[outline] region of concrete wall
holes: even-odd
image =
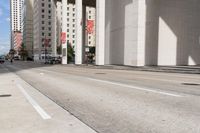
[[[137,23],[138,25],[137,16],[138,16],[137,11],[137,0],[122,0],[124,1],[118,0],[107,0],[106,3],[106,54],[106,64],[119,64],[124,65],[122,64],[129,65],[136,65],[137,63],[136,59],[137,57]]]
[[[166,31],[168,31],[166,35],[165,32],[160,32],[159,35],[159,47],[163,47],[163,45],[167,45],[169,46],[164,48],[166,49],[159,49],[159,59],[158,65],[193,65],[200,64],[200,44],[199,40],[200,34],[200,19],[199,15],[200,9],[200,1],[198,0],[180,0],[172,1],[160,0],[160,18],[159,27],[160,29],[164,27],[162,23],[165,23],[165,27],[167,27]],[[165,58],[170,55],[174,55],[169,58]],[[170,62],[170,60],[175,60],[175,62]],[[170,38],[167,41],[166,37]],[[164,51],[168,51],[169,52],[164,52]]]
[[[200,45],[199,41],[200,23],[200,19],[198,13],[200,10],[200,1],[196,0],[156,0],[146,0],[147,7],[146,24],[146,33],[145,56],[145,65],[193,65],[200,64]]]
[[[159,30],[158,26],[159,22],[159,9],[160,11],[159,4],[159,0],[147,0],[146,3],[146,25],[145,44],[145,65],[157,65],[158,61],[158,38]]]
[[[106,0],[106,48],[105,50],[106,64],[118,64],[135,66],[150,65],[193,65],[200,64],[200,19],[199,15],[200,9],[200,0],[122,0]]]

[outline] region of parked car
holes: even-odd
[[[34,61],[33,58],[29,57],[27,57],[27,61]]]
[[[15,56],[14,59],[15,60],[20,60],[19,56]]]
[[[49,57],[47,61],[48,64],[61,64],[61,57]]]
[[[0,57],[0,64],[3,64],[5,62],[5,58],[4,57]]]

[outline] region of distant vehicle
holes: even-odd
[[[3,64],[5,62],[5,58],[4,57],[0,57],[0,64]]]
[[[47,59],[47,63],[50,64],[61,64],[61,57],[50,57]]]
[[[33,61],[33,58],[29,57],[28,56],[27,61]]]
[[[15,60],[20,60],[19,56],[15,56],[14,59]]]

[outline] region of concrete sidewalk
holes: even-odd
[[[21,79],[16,75],[14,73],[10,73],[7,69],[0,66],[0,133],[94,133],[96,132],[83,123],[65,110],[59,106],[43,95],[34,88]]]
[[[139,67],[131,66],[111,65],[109,65],[99,66],[91,64],[85,65],[87,64],[79,65],[71,64],[63,65],[57,64],[59,65],[53,65],[41,63],[35,62],[29,62],[31,61],[26,62],[20,61],[16,61],[15,64],[17,64],[21,65],[26,64],[23,66],[27,66],[27,64],[30,68],[43,67],[59,66],[66,67],[80,68],[93,69],[106,69],[121,70],[138,71],[143,71],[156,72],[171,73],[175,73],[192,74],[200,74],[200,65],[192,66],[143,66]]]
[[[67,67],[76,67],[80,68],[97,69],[109,69],[122,70],[139,71],[143,71],[156,72],[171,73],[175,73],[192,74],[200,74],[200,65],[192,66],[142,66],[138,67],[134,66],[130,66],[114,65],[109,65],[99,66],[91,64],[86,64],[78,65],[72,64],[68,64],[66,65],[62,65],[62,66]],[[43,63],[29,62],[23,62],[32,66],[40,67],[45,66],[53,66],[51,65],[44,65]],[[15,62],[18,63],[23,63],[21,62]],[[61,66],[61,65],[58,64],[58,66]]]
[[[199,65],[195,66],[143,66],[139,67],[131,66],[112,65],[97,66],[95,65],[79,65],[69,64],[64,66],[69,67],[78,67],[82,68],[99,69],[107,69],[124,70],[137,71],[141,71],[158,72],[171,73],[175,73],[192,74],[200,74],[200,67]]]

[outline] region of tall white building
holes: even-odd
[[[58,52],[61,46],[62,21],[63,17],[62,16],[63,13],[62,4],[59,0],[56,4],[54,0],[34,0],[33,7],[33,44],[34,60],[44,61],[46,55],[49,56],[55,56],[62,53],[60,52],[62,51]],[[74,47],[76,45],[75,38],[76,40],[75,33],[75,26],[76,22],[75,19],[76,15],[75,12],[75,5],[73,4],[67,4],[67,6],[65,14],[67,15],[66,18],[67,31],[66,34],[66,40],[70,45]],[[95,30],[95,8],[90,7],[86,7],[86,24],[88,19],[89,20],[93,21],[94,26],[92,30]],[[84,45],[89,46],[95,46],[95,31],[85,36],[85,41]],[[46,46],[46,40],[49,40],[47,48]],[[45,48],[46,50],[48,52],[45,52]]]
[[[56,54],[56,31],[56,7],[53,0],[34,0],[33,9],[34,9],[33,14],[33,27],[34,43],[33,47],[34,51],[34,60],[39,61],[44,61],[45,59],[45,49],[46,51],[46,55],[49,56],[55,56]],[[46,45],[47,44],[49,45]]]
[[[76,22],[75,17],[76,17],[75,10],[75,5],[73,4],[68,3],[67,6],[67,10],[66,8],[67,14],[67,19],[66,24],[67,26],[66,41],[73,46],[77,45],[76,44],[75,39],[75,26]],[[89,20],[93,21],[94,26],[93,29],[94,31],[92,33],[88,33],[86,32],[87,35],[85,39],[85,45],[88,46],[95,46],[95,19],[96,15],[95,12],[95,8],[93,7],[86,7],[86,22],[85,22],[87,25],[87,20]],[[60,37],[62,30],[62,12],[62,6],[61,2],[58,2],[56,3],[57,7],[57,33],[57,42],[60,43]],[[87,30],[87,27],[84,29]]]
[[[14,41],[14,35],[15,37],[14,33],[16,32],[20,33],[18,32],[22,32],[22,22],[21,24],[22,20],[22,6],[24,2],[24,0],[10,0],[10,7],[11,11],[10,12],[11,32],[11,48],[14,48],[14,45],[18,45],[20,44],[15,44]]]

